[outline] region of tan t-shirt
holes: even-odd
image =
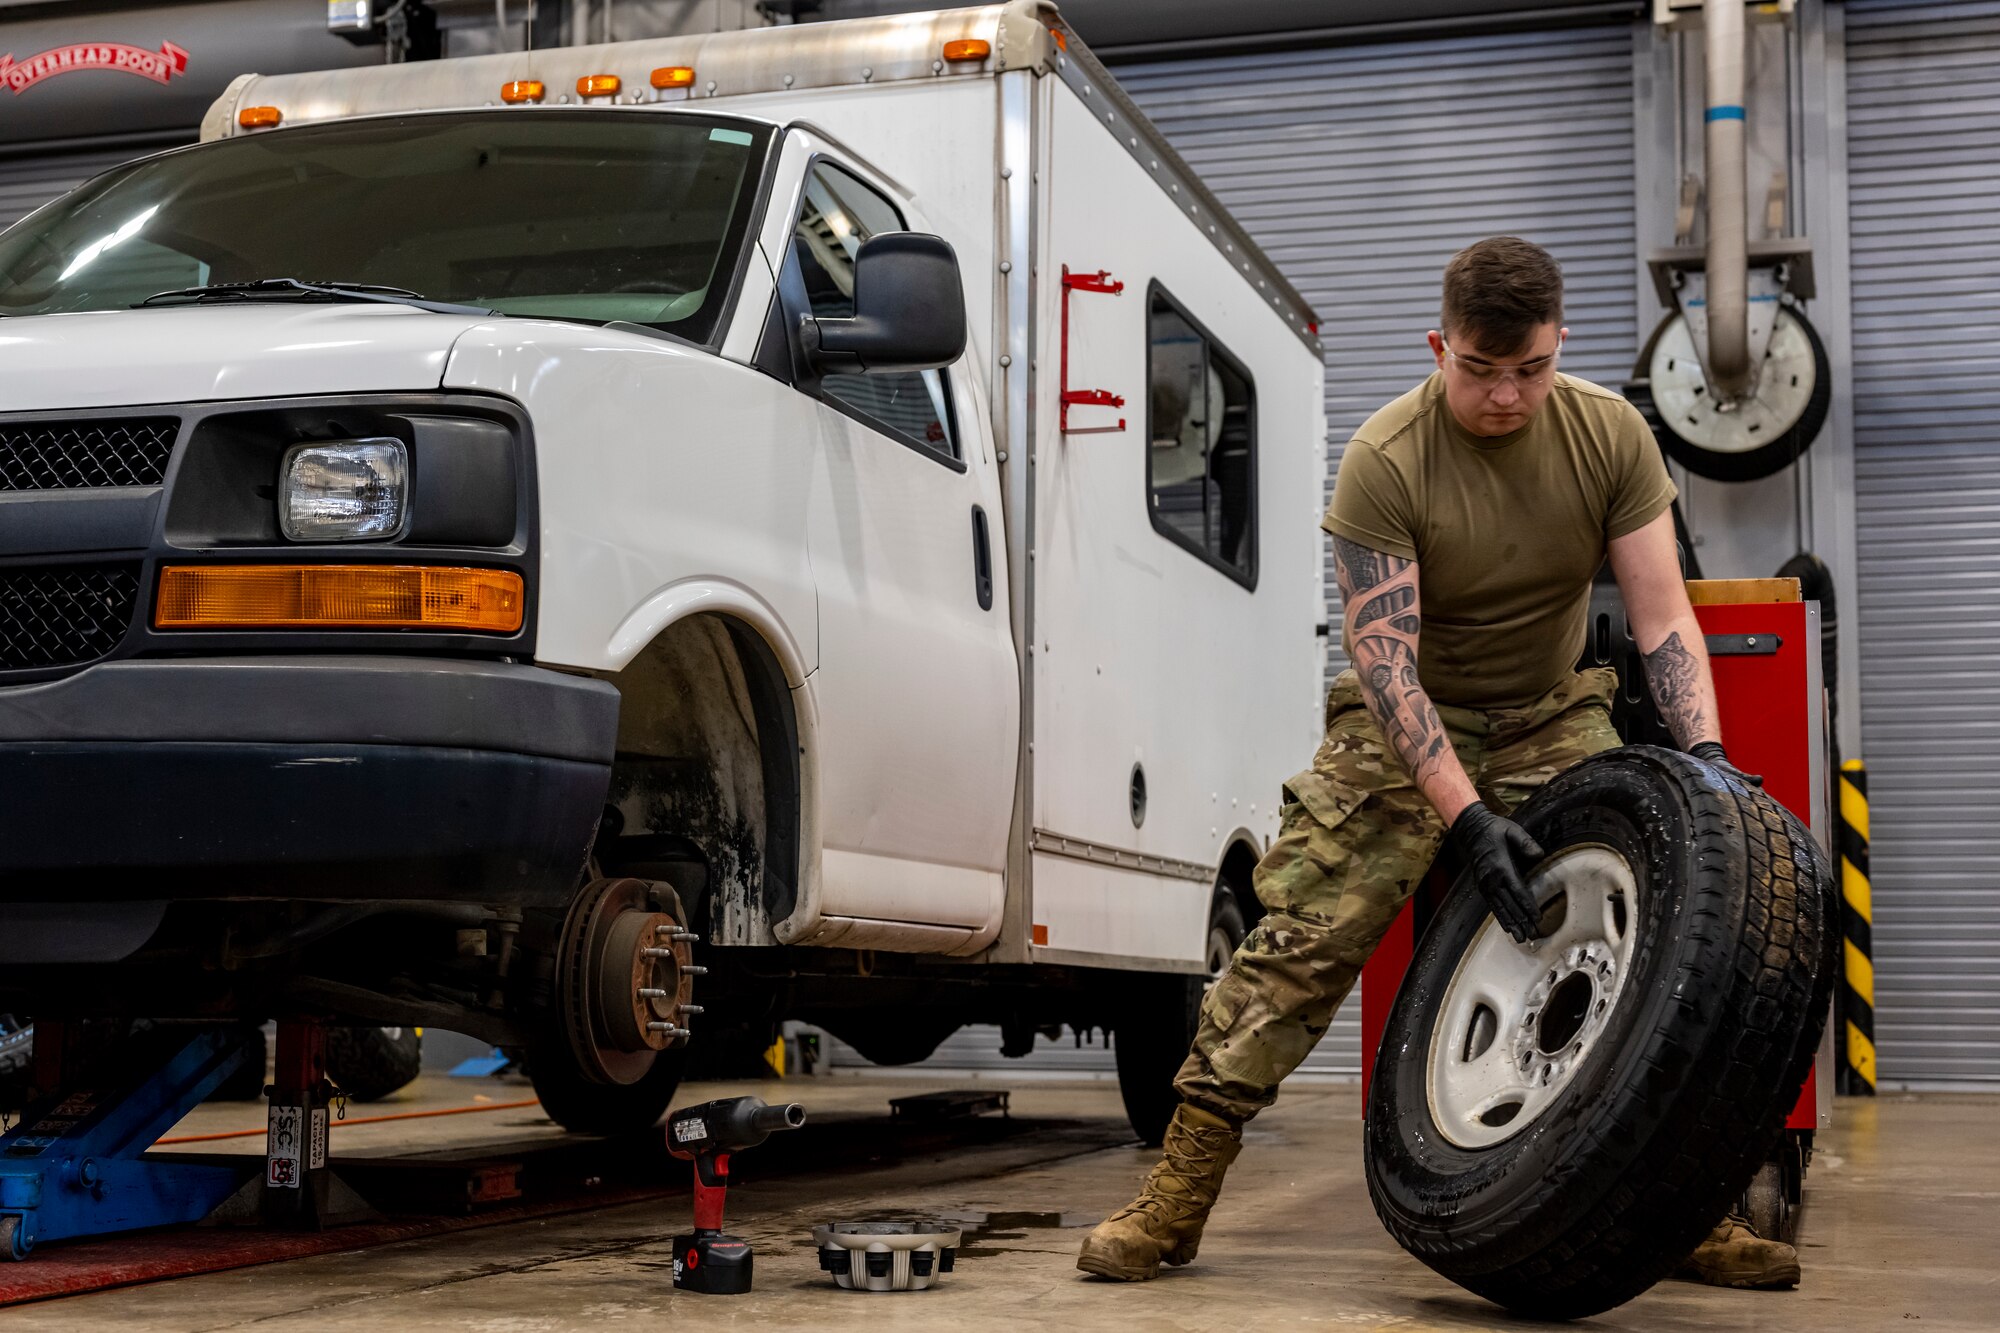
[[[1342,458],[1324,528],[1335,535],[1418,563],[1420,583],[1419,679],[1436,703],[1483,709],[1521,706],[1539,697],[1573,670],[1584,644],[1591,581],[1607,555],[1607,542],[1643,527],[1666,509],[1677,493],[1641,414],[1620,395],[1560,373],[1544,405],[1524,427],[1504,437],[1479,437],[1462,428],[1446,404],[1441,376],[1437,373],[1379,411],[1360,428]]]

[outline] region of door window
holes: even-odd
[[[881,193],[834,164],[822,161],[814,166],[806,182],[803,205],[795,227],[794,249],[814,317],[847,318],[854,314],[854,261],[863,242],[876,234],[907,229],[893,204]],[[830,375],[821,380],[821,392],[879,429],[939,458],[956,461],[959,456],[945,376],[939,371]]]
[[[1248,371],[1157,286],[1151,290],[1149,305],[1148,501],[1155,530],[1252,588],[1256,577],[1255,438],[1254,390]]]

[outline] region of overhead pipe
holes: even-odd
[[[1724,402],[1736,402],[1753,387],[1748,348],[1747,271],[1747,169],[1745,149],[1745,0],[1706,0],[1703,7],[1706,75],[1705,158],[1707,213],[1706,260],[1707,370],[1713,389]]]

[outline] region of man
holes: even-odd
[[[1543,249],[1503,236],[1464,249],[1445,269],[1440,329],[1428,334],[1437,372],[1364,423],[1345,453],[1324,525],[1332,536],[1352,669],[1338,677],[1327,700],[1327,736],[1310,769],[1286,783],[1279,835],[1254,875],[1265,914],[1206,998],[1193,1048],[1175,1081],[1183,1101],[1165,1135],[1164,1154],[1135,1203],[1103,1222],[1082,1245],[1079,1269],[1130,1281],[1191,1260],[1246,1121],[1274,1101],[1278,1086],[1322,1038],[1340,1001],[1448,836],[1499,923],[1520,941],[1538,934],[1538,907],[1523,877],[1543,853],[1507,812],[1578,759],[1620,744],[1609,716],[1615,672],[1577,672],[1593,575],[1609,557],[1661,712],[1683,750],[1726,767],[1705,645],[1682,583],[1670,506],[1676,492],[1642,416],[1619,395],[1556,371],[1563,338],[1561,269]],[[1792,1286],[1799,1276],[1795,1252],[1727,1218],[1689,1260],[1690,1274],[1725,1286]]]

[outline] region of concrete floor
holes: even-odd
[[[1072,1267],[1084,1231],[1128,1199],[1152,1157],[1131,1145],[1111,1085],[1016,1086],[1013,1110],[1022,1132],[951,1151],[875,1163],[831,1162],[810,1174],[756,1182],[754,1152],[740,1159],[729,1224],[757,1247],[757,1289],[751,1297],[704,1297],[673,1292],[668,1237],[688,1222],[687,1197],[452,1234],[413,1242],[17,1307],[0,1314],[7,1331],[117,1328],[123,1333],[233,1329],[462,1330],[466,1333],[657,1330],[679,1320],[702,1326],[858,1327],[879,1330],[1061,1325],[1064,1329],[1239,1329],[1255,1324],[1506,1331],[1532,1327],[1459,1290],[1395,1248],[1371,1213],[1361,1176],[1358,1092],[1351,1087],[1296,1087],[1255,1124],[1195,1264],[1138,1287],[1087,1280]],[[1788,1293],[1727,1292],[1671,1281],[1586,1327],[1655,1330],[1993,1329],[2000,1326],[2000,1160],[1993,1143],[2000,1098],[1943,1095],[1843,1102],[1808,1182],[1801,1289]],[[872,1295],[839,1291],[818,1270],[808,1228],[824,1219],[911,1214],[958,1218],[969,1230],[958,1268],[930,1292]],[[332,1140],[339,1154],[522,1140],[556,1132],[530,1108],[342,1129]],[[909,1080],[839,1079],[688,1088],[686,1101],[743,1091],[805,1102],[817,1117],[884,1116],[886,1098],[921,1090]],[[521,1086],[426,1078],[402,1103],[355,1109],[360,1114],[526,1096]],[[203,1107],[178,1132],[201,1132],[257,1123],[256,1107]]]

